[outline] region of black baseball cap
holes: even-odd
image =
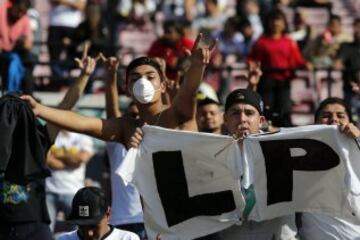
[[[71,212],[67,219],[67,223],[77,225],[97,225],[103,218],[109,206],[109,205],[104,192],[100,188],[94,187],[85,187],[77,191],[74,197],[72,203],[72,207]]]
[[[226,99],[225,106],[225,113],[233,104],[238,103],[243,103],[248,104],[256,108],[261,116],[262,114],[263,116],[263,103],[259,94],[249,89],[236,89],[229,94]]]

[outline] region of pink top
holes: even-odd
[[[22,37],[28,38],[32,41],[33,37],[31,28],[30,24],[30,20],[28,16],[26,15],[22,16],[18,21],[11,25],[9,25],[7,17],[7,10],[11,7],[11,3],[7,2],[0,5],[0,50],[11,51],[12,51],[15,46],[17,41]]]

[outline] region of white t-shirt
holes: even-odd
[[[306,240],[318,239],[335,240],[349,240],[360,239],[360,225],[354,224],[342,219],[323,214],[317,213],[302,213],[302,226],[299,231],[301,239]]]
[[[115,226],[123,224],[139,223],[143,223],[143,214],[139,194],[136,188],[133,184],[125,184],[123,179],[119,175],[114,172],[120,167],[127,152],[124,146],[120,143],[108,142],[106,145],[107,152],[109,157],[111,178],[112,196],[112,215],[110,223]]]
[[[79,10],[70,7],[65,5],[58,5],[56,6],[51,8],[49,15],[49,26],[58,26],[75,28],[81,23],[82,19],[82,12]],[[85,1],[83,0],[71,0],[74,1]]]
[[[46,179],[46,188],[47,192],[55,193],[60,194],[75,194],[80,188],[84,187],[85,173],[86,164],[82,164],[79,168],[74,169],[54,170],[51,171],[52,176]],[[70,132],[60,131],[55,141],[55,146],[60,149],[62,148],[66,149],[73,148],[78,151],[85,151],[91,154],[93,153],[93,143],[91,138],[85,135]]]
[[[106,240],[140,240],[138,236],[135,234],[134,233],[118,229],[111,227],[111,230],[101,239]],[[81,240],[78,235],[77,232],[77,230],[71,232],[62,234],[58,237],[55,239],[60,240]]]

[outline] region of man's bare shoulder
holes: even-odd
[[[197,125],[196,122],[195,114],[194,113],[194,117],[190,119],[186,119],[175,111],[174,107],[170,107],[163,111],[162,116],[159,122],[159,126],[167,128],[174,129],[192,131],[198,131]]]

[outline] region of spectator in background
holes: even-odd
[[[22,86],[22,92],[25,94],[29,94],[31,95],[34,89],[34,79],[33,74],[32,74],[35,66],[35,62],[39,61],[39,57],[41,49],[42,35],[42,31],[39,12],[33,7],[32,3],[29,9],[28,8],[27,14],[30,20],[30,23],[33,35],[33,46],[29,52],[25,56],[24,63],[25,61],[24,67],[25,65],[25,74]]]
[[[222,135],[223,114],[220,108],[220,104],[216,101],[206,95],[202,93],[198,93],[197,100],[197,123],[199,132],[203,132]],[[222,239],[218,237],[218,233],[214,233],[195,239],[196,240],[217,240]]]
[[[33,41],[33,36],[29,18],[26,14],[30,6],[30,2],[27,0],[10,0],[12,1],[7,1],[0,5],[0,60],[1,74],[3,78],[3,82],[6,82],[6,91],[18,91],[21,89],[21,85],[25,75],[25,70],[22,58],[24,58],[32,47]]]
[[[251,23],[252,28],[254,32],[254,38],[257,39],[262,34],[264,30],[260,13],[260,9],[259,2],[256,0],[246,0],[239,3],[242,9],[240,16],[241,18],[246,19]]]
[[[290,81],[293,76],[293,69],[305,66],[306,64],[296,43],[288,37],[286,36],[287,26],[286,19],[283,13],[277,9],[273,9],[266,17],[266,25],[264,34],[256,41],[249,55],[248,59],[252,61],[261,63],[263,74],[259,84],[258,91],[261,95],[264,101],[266,108],[271,111],[271,116],[267,118],[271,120],[275,126],[283,126],[287,127],[292,125],[290,117],[291,109],[290,86]]]
[[[239,28],[240,26],[240,31],[242,34],[244,39],[243,46],[242,56],[241,60],[245,60],[250,52],[251,49],[255,42],[256,42],[257,38],[254,32],[253,28],[251,24],[247,19],[243,19],[240,23]]]
[[[149,22],[155,12],[156,8],[156,1],[154,0],[123,0],[119,1],[117,6],[118,12],[120,15],[122,19],[126,20],[126,22],[130,23],[134,23],[138,25],[142,25],[147,22]]]
[[[76,55],[72,57],[80,57],[86,41],[90,44],[89,52],[89,56],[94,57],[98,56],[100,52],[106,55],[111,53],[110,45],[109,30],[104,23],[103,18],[101,6],[98,2],[98,0],[88,0],[86,5],[85,12],[85,17],[84,21],[79,24],[74,31],[71,37],[71,53]]]
[[[354,19],[353,28],[353,42],[349,43],[343,43],[338,51],[337,56],[335,62],[335,69],[339,70],[343,70],[343,75],[342,75],[344,83],[343,86],[345,103],[352,107],[352,115],[358,117],[360,113],[360,101],[359,97],[353,92],[352,88],[360,83],[360,60],[359,56],[360,52],[360,18]]]
[[[213,88],[209,85],[203,82],[200,86],[198,90],[197,99],[197,104],[196,119],[199,132],[203,132],[207,133],[218,134],[220,135],[223,134],[223,113],[220,106],[219,100],[216,93]],[[210,234],[196,239],[194,240],[219,240],[221,239],[217,231],[217,233]]]
[[[92,187],[86,187],[77,191],[72,202],[71,214],[68,218],[68,222],[77,226],[77,230],[60,235],[57,239],[62,240],[98,239],[109,240],[113,239],[120,240],[139,240],[139,238],[133,233],[116,229],[108,223],[111,217],[111,211],[109,203],[104,192],[100,188]]]
[[[84,21],[80,23],[74,31],[71,37],[71,44],[69,48],[69,54],[71,58],[75,58],[80,56],[86,43],[90,45],[88,56],[95,57],[99,55],[99,53],[103,53],[106,55],[110,55],[112,51],[112,46],[110,42],[110,34],[109,30],[105,24],[102,12],[101,5],[98,0],[88,0],[85,9],[85,17]],[[86,88],[86,93],[91,93],[93,85],[93,77],[91,77],[89,82]],[[95,77],[97,71],[95,69]]]
[[[218,40],[218,50],[222,55],[222,56],[226,63],[226,58],[229,56],[235,56],[237,60],[244,59],[245,44],[244,42],[245,40],[241,33],[237,31],[238,27],[238,22],[235,18],[231,17],[226,20],[223,30],[214,34],[213,33],[213,38]]]
[[[313,64],[316,69],[325,69],[329,68],[333,66],[333,61],[336,54],[336,48],[334,48],[332,44],[333,40],[330,33],[329,32],[325,32],[308,43],[305,47],[303,53],[304,54],[304,58]]]
[[[182,21],[185,20],[192,21],[194,17],[195,13],[194,14],[195,2],[192,0],[160,0],[162,1],[158,1],[157,8],[158,12],[162,13],[165,20],[165,21],[172,20],[178,20]]]
[[[322,34],[316,38],[307,45],[304,50],[304,57],[309,61],[313,63],[316,68],[328,68],[333,66],[336,53],[342,43],[351,41],[351,36],[350,36],[342,31],[341,18],[336,15],[331,15],[329,21],[327,25],[327,30]]]
[[[68,49],[70,45],[70,40],[76,27],[81,23],[82,19],[82,15],[86,4],[86,0],[50,0],[51,8],[49,14],[48,44],[48,46],[50,57],[50,61],[55,61],[51,65],[52,75],[56,78],[63,77],[67,69],[64,65],[60,64],[59,61],[63,61],[67,59],[69,53]]]
[[[204,34],[209,36],[210,35],[217,31],[219,31],[222,29],[225,22],[227,18],[226,14],[222,11],[220,7],[219,8],[218,0],[206,0],[204,1],[205,7],[205,14],[204,16],[200,16],[193,21],[192,27],[197,35],[200,32]]]
[[[294,16],[294,31],[289,34],[289,35],[293,40],[297,42],[300,49],[303,50],[304,48],[307,44],[310,38],[311,34],[311,28],[310,26],[306,24],[305,17],[303,13],[299,11],[297,11]]]
[[[46,180],[46,200],[51,222],[51,230],[54,231],[57,213],[62,210],[67,216],[70,212],[71,208],[71,202],[75,194],[80,188],[84,187],[86,163],[90,160],[94,152],[92,139],[87,136],[62,130],[59,133],[55,141],[48,154],[48,165],[51,170],[52,176]]]
[[[204,98],[206,99],[198,100],[197,118],[197,122],[198,126],[200,132],[204,132],[216,134],[222,134],[223,115],[221,110],[220,107],[219,103],[214,100],[207,97]]]
[[[274,7],[273,0],[256,0],[257,3],[260,10],[259,14],[263,19],[264,15]],[[247,2],[245,1],[237,1],[236,12],[237,10],[237,16],[246,16],[244,6],[243,4]]]
[[[178,79],[178,71],[184,60],[186,56],[185,49],[191,50],[194,43],[192,39],[188,38],[184,33],[184,26],[178,21],[174,21],[166,21],[163,26],[164,30],[164,35],[155,41],[151,46],[148,52],[148,57],[157,57],[165,59],[166,65],[166,77],[173,80]]]
[[[36,56],[39,56],[41,51],[42,34],[41,17],[39,11],[35,8],[34,4],[34,0],[32,0],[29,8],[27,12],[27,14],[30,20],[30,24],[33,34],[33,46],[30,52]]]
[[[340,16],[336,15],[331,15],[327,26],[327,32],[329,32],[330,33],[333,40],[333,46],[337,51],[340,46],[343,43],[352,41],[352,39],[351,35],[348,34],[350,33],[343,32],[342,27],[342,21]]]

